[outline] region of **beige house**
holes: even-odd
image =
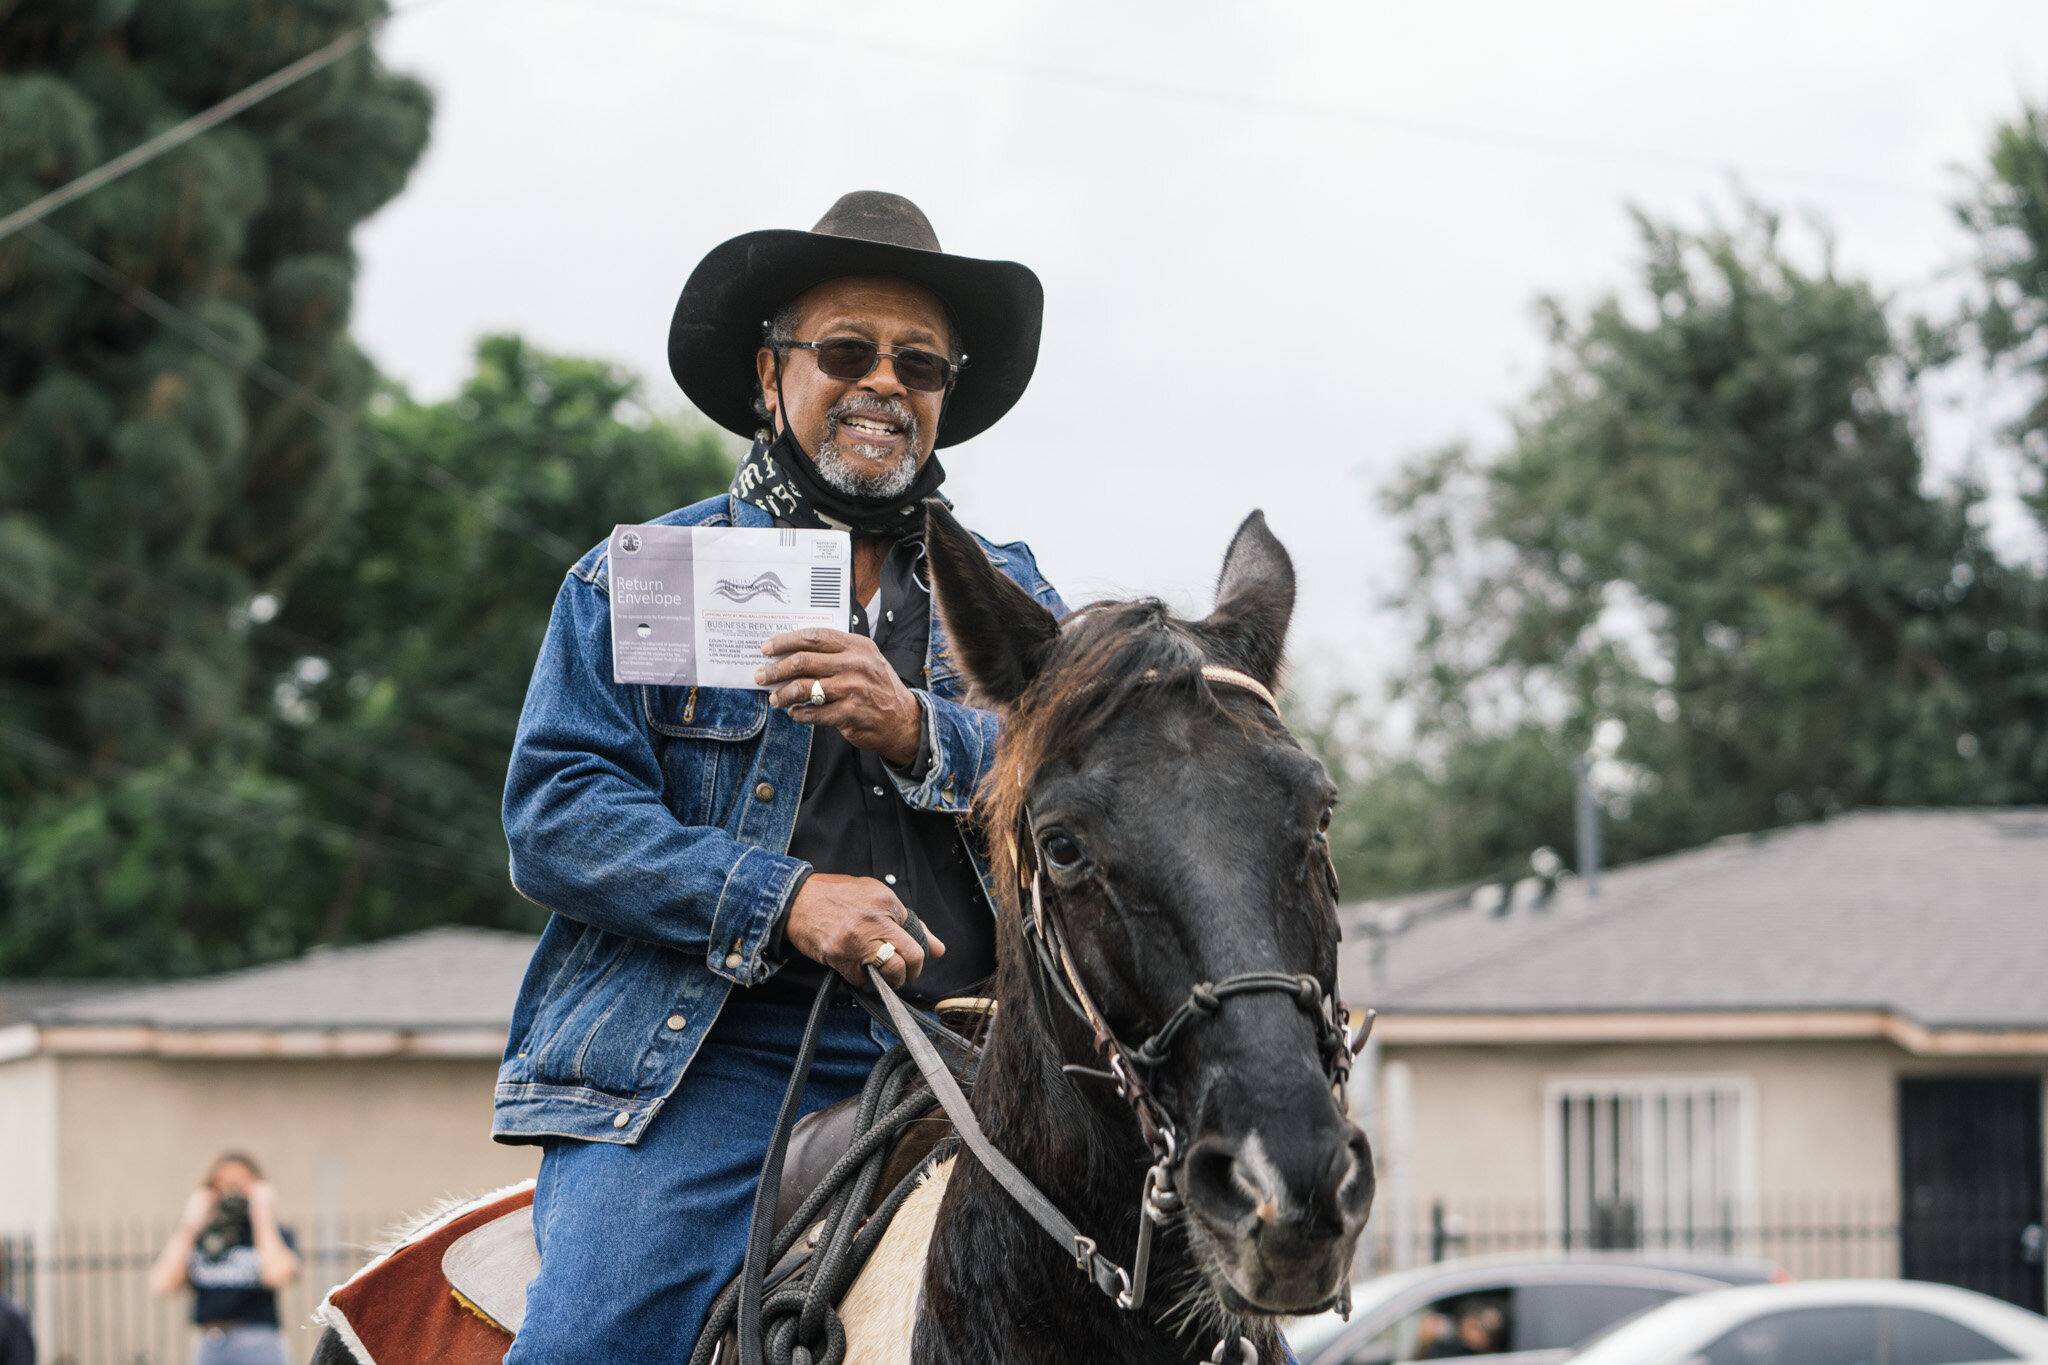
[[[1348,1002],[1381,1010],[1362,1091],[1380,1160],[1379,1254],[1401,1262],[1438,1253],[1539,1246],[1722,1250],[1770,1255],[1795,1274],[1899,1274],[1964,1284],[2040,1309],[2042,1302],[2043,1085],[2048,1063],[2048,811],[1868,811],[1604,872],[1597,884],[1528,882],[1354,906],[1345,910],[1344,985]]]
[[[299,1322],[326,1283],[348,1271],[363,1245],[398,1216],[453,1193],[487,1190],[534,1174],[539,1149],[496,1145],[489,1139],[492,1088],[516,989],[535,940],[523,935],[448,927],[360,948],[319,951],[290,962],[168,985],[82,992],[0,987],[0,1163],[0,1244],[11,1251],[0,1271],[32,1306],[43,1359],[78,1363],[183,1360],[182,1304],[152,1304],[142,1286],[146,1266],[211,1159],[225,1147],[244,1148],[262,1163],[309,1267],[283,1305]]]

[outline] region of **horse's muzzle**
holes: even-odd
[[[1372,1158],[1365,1134],[1331,1108],[1327,1118],[1268,1124],[1235,1138],[1213,1133],[1196,1141],[1188,1151],[1183,1192],[1191,1220],[1223,1283],[1216,1285],[1227,1306],[1238,1313],[1293,1314],[1316,1310],[1342,1292],[1374,1192]]]

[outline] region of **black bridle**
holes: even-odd
[[[1352,1059],[1366,1045],[1375,1012],[1368,1010],[1355,1033],[1348,1030],[1345,1007],[1312,975],[1254,971],[1197,983],[1161,1026],[1134,1048],[1121,1041],[1082,979],[1058,916],[1049,911],[1042,890],[1041,855],[1028,807],[1010,838],[1011,859],[1029,903],[1024,930],[1046,990],[1086,1026],[1106,1070],[1068,1063],[1062,1068],[1067,1074],[1110,1082],[1131,1109],[1153,1159],[1142,1189],[1139,1236],[1130,1272],[1114,1267],[1119,1283],[1113,1297],[1121,1309],[1138,1309],[1145,1301],[1152,1236],[1157,1225],[1182,1207],[1176,1179],[1183,1157],[1177,1124],[1147,1082],[1147,1075],[1165,1063],[1184,1031],[1220,1013],[1224,1001],[1239,996],[1274,993],[1287,994],[1312,1023],[1320,1059],[1341,1111],[1348,1113],[1348,1078]],[[1204,679],[1249,691],[1279,715],[1277,702],[1267,687],[1239,671],[1206,664],[1200,669]],[[1076,1263],[1086,1272],[1098,1257],[1093,1240],[1076,1236]],[[1326,843],[1322,849],[1322,871],[1333,899],[1338,892],[1336,875]]]

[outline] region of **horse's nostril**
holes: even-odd
[[[1223,1143],[1201,1143],[1190,1153],[1187,1163],[1187,1180],[1190,1194],[1213,1205],[1231,1206],[1245,1203],[1244,1194],[1234,1177],[1236,1158],[1231,1146]]]
[[[1242,1144],[1214,1138],[1197,1143],[1190,1153],[1187,1166],[1189,1194],[1215,1214],[1236,1222],[1249,1218],[1271,1225],[1287,1216],[1286,1184],[1268,1157],[1257,1133],[1251,1134]]]

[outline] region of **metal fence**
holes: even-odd
[[[1644,1234],[1631,1217],[1606,1217],[1591,1230],[1568,1233],[1548,1222],[1541,1205],[1517,1201],[1430,1205],[1403,1220],[1383,1201],[1368,1227],[1356,1267],[1362,1275],[1466,1255],[1575,1249],[1673,1254],[1712,1253],[1766,1258],[1797,1279],[1891,1277],[1902,1273],[1902,1226],[1895,1199],[1873,1197],[1775,1199],[1702,1228]],[[0,1292],[32,1309],[42,1365],[180,1365],[190,1354],[189,1295],[161,1298],[148,1289],[149,1270],[171,1230],[169,1223],[135,1223],[65,1226],[40,1238],[0,1236]],[[296,1360],[308,1358],[315,1335],[303,1326],[324,1291],[356,1270],[395,1218],[362,1215],[328,1221],[302,1252],[304,1271],[279,1297],[286,1340]],[[1950,1256],[1951,1272],[1913,1271],[2021,1300],[1989,1278],[2016,1257],[2036,1287],[2042,1272],[2039,1246],[2030,1251],[1989,1218],[1964,1210],[1942,1220],[1917,1212],[1903,1230],[1915,1247],[1985,1248],[1981,1267],[1965,1256]]]
[[[139,1221],[64,1225],[35,1234],[0,1235],[0,1293],[30,1310],[40,1365],[182,1365],[190,1356],[195,1333],[191,1325],[189,1291],[165,1298],[150,1291],[150,1269],[172,1232],[172,1223]],[[396,1217],[379,1215],[325,1219],[315,1239],[300,1241],[301,1274],[277,1296],[286,1345],[295,1361],[308,1360],[316,1335],[304,1325],[325,1291],[358,1269]]]
[[[1606,1219],[1591,1230],[1569,1231],[1549,1221],[1541,1204],[1524,1201],[1478,1202],[1454,1205],[1436,1201],[1412,1220],[1404,1238],[1387,1208],[1376,1209],[1368,1230],[1369,1246],[1361,1249],[1360,1264],[1380,1271],[1468,1255],[1569,1250],[1732,1255],[1768,1259],[1795,1278],[1885,1278],[1900,1274],[1900,1224],[1896,1200],[1875,1195],[1866,1197],[1788,1198],[1764,1201],[1759,1207],[1718,1220],[1712,1226],[1642,1232],[1627,1218]]]
[[[1960,1285],[2040,1312],[2048,1294],[2048,1234],[2038,1220],[2038,1205],[2018,1206],[1993,1194],[1954,1191],[1901,1212],[1898,1201],[1886,1195],[1776,1198],[1694,1221],[1687,1226],[1645,1229],[1629,1207],[1598,1209],[1576,1229],[1546,1220],[1544,1208],[1527,1202],[1475,1203],[1456,1207],[1439,1201],[1405,1219],[1386,1206],[1376,1210],[1360,1260],[1361,1269],[1384,1270],[1469,1255],[1566,1250],[1641,1252],[1650,1255],[1721,1254],[1769,1259],[1794,1279],[1900,1277]]]

